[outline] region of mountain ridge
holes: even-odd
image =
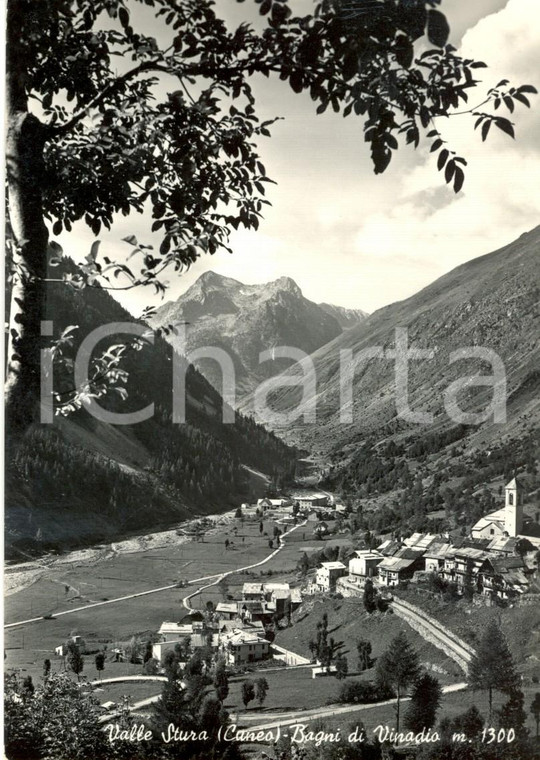
[[[291,277],[283,276],[267,283],[250,285],[209,271],[204,273],[175,301],[169,301],[158,309],[151,321],[152,326],[160,327],[172,324],[188,323],[184,338],[172,333],[169,339],[176,351],[189,353],[203,346],[213,346],[226,352],[233,362],[235,372],[237,392],[240,398],[265,380],[276,374],[290,364],[290,360],[279,357],[259,362],[261,352],[279,346],[289,346],[310,353],[342,333],[344,322],[349,326],[364,313],[324,304],[320,305],[304,297],[301,289]],[[212,359],[196,359],[195,365],[215,388],[220,388],[222,380],[220,369]]]
[[[303,446],[310,445],[327,452],[348,444],[353,439],[375,433],[391,436],[410,432],[415,428],[397,418],[394,407],[393,378],[385,362],[373,360],[356,373],[353,386],[354,410],[352,425],[339,425],[339,355],[341,350],[358,351],[373,346],[393,347],[395,327],[408,328],[410,345],[426,348],[438,346],[438,353],[432,362],[410,362],[411,408],[429,410],[435,414],[434,427],[449,427],[440,410],[443,388],[460,377],[455,365],[448,364],[451,352],[463,347],[483,345],[501,356],[507,369],[509,406],[512,412],[508,431],[519,426],[518,418],[523,414],[538,417],[530,408],[530,388],[539,351],[537,306],[538,298],[540,231],[539,225],[506,246],[460,265],[407,299],[385,306],[311,354],[309,360],[314,363],[317,377],[317,425],[296,424],[282,429],[270,413],[264,420],[287,439]],[[273,397],[276,412],[291,411],[298,400],[298,391],[283,387]],[[240,407],[250,413],[253,399],[248,396]],[[478,404],[490,394],[479,390],[474,403]],[[517,400],[520,394],[529,399],[522,410]],[[490,426],[488,420],[483,426],[485,432]]]

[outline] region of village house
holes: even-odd
[[[237,619],[233,621],[225,620],[219,622],[218,628],[218,632],[220,636],[220,645],[222,642],[223,635],[227,634],[235,630],[244,630],[263,638],[265,635],[265,629],[264,625],[261,621],[243,622]]]
[[[453,546],[449,543],[432,543],[424,554],[425,571],[439,573],[444,571],[445,563],[445,559],[450,555],[453,561],[455,550]]]
[[[457,584],[459,590],[463,590],[468,583],[472,585],[474,589],[478,590],[478,573],[481,566],[485,559],[489,556],[488,552],[482,549],[466,546],[461,548],[457,548],[454,554],[453,569],[453,576],[452,580]]]
[[[166,621],[162,623],[158,632],[161,641],[172,641],[176,642],[191,636],[193,632],[193,627],[191,622],[183,623]]]
[[[270,643],[265,639],[260,637],[255,633],[237,628],[220,636],[220,646],[221,650],[225,655],[227,663],[231,665],[240,665],[259,661],[265,659],[269,656],[269,651]]]
[[[326,592],[334,590],[336,585],[337,580],[347,574],[347,567],[341,562],[336,561],[332,562],[323,562],[316,572],[315,587],[317,591]]]
[[[264,511],[271,508],[280,508],[290,506],[292,506],[292,502],[288,499],[284,498],[269,498],[265,497],[257,500],[257,507]]]
[[[260,601],[262,602],[265,598],[264,588],[262,583],[248,583],[243,583],[242,590],[242,599],[245,601]]]
[[[68,654],[68,648],[71,643],[76,646],[83,655],[86,651],[86,643],[82,636],[78,635],[73,635],[68,638],[66,642],[55,648],[55,655],[63,657]]]
[[[290,587],[288,583],[271,583],[267,584],[264,584],[264,590],[267,609],[274,614],[283,615],[290,601],[291,595]]]
[[[329,497],[326,495],[317,494],[319,495],[301,496],[297,498],[299,507],[303,509],[311,509],[318,506],[327,506],[329,502]]]
[[[486,549],[488,552],[502,556],[513,556],[517,554],[517,550],[519,539],[516,537],[511,537],[504,535],[495,538],[489,543]]]
[[[229,620],[235,619],[238,615],[238,605],[236,601],[230,602],[219,602],[216,606],[215,611],[219,618]]]
[[[510,600],[517,597],[528,590],[529,582],[525,572],[525,565],[521,557],[487,557],[478,570],[478,587],[484,595],[499,598],[505,600]]]
[[[195,611],[185,616],[178,622],[164,621],[158,631],[159,640],[152,644],[152,656],[161,662],[167,651],[177,651],[185,649],[189,644],[189,650],[194,651],[209,646],[214,649],[218,647],[217,624],[206,622],[202,613]]]
[[[162,664],[165,654],[169,651],[178,651],[178,649],[183,650],[187,639],[187,638],[176,641],[163,641],[152,643],[152,657]]]
[[[358,550],[349,562],[348,569],[352,580],[362,579],[368,577],[374,577],[377,573],[378,566],[385,557],[377,551],[363,550]]]
[[[384,558],[377,566],[379,583],[385,586],[395,586],[404,581],[411,579],[415,572],[424,569],[423,550],[416,550],[406,547],[403,548],[393,556]]]

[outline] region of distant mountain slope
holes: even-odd
[[[237,393],[239,399],[262,381],[278,373],[290,365],[291,360],[278,358],[259,363],[259,356],[262,351],[281,345],[289,346],[311,353],[342,333],[342,323],[349,323],[355,318],[352,311],[325,305],[318,305],[305,298],[297,284],[290,278],[284,277],[262,285],[246,285],[236,280],[224,277],[212,272],[206,272],[179,298],[162,306],[152,320],[154,327],[187,321],[187,351],[204,346],[214,346],[225,350],[234,362]],[[221,372],[215,361],[210,359],[200,359],[194,364],[216,388],[221,388]],[[177,338],[170,336],[171,343],[178,348],[180,344]]]
[[[296,453],[256,423],[238,414],[234,424],[222,424],[222,397],[195,368],[188,368],[186,378],[186,424],[171,423],[172,395],[172,347],[158,335],[153,345],[127,355],[123,365],[129,372],[127,401],[113,392],[99,402],[110,411],[127,412],[155,404],[153,418],[137,424],[113,426],[99,421],[83,411],[56,420],[54,425],[37,425],[28,431],[21,445],[7,453],[6,531],[9,556],[17,556],[16,550],[44,551],[51,548],[93,542],[147,528],[152,530],[201,514],[222,511],[253,495],[243,464],[272,476],[279,472],[285,479],[294,469]],[[57,283],[49,288],[48,313],[57,335],[68,325],[78,325],[77,343],[97,327],[112,322],[135,322],[134,318],[102,289],[77,290]],[[118,343],[122,337],[114,334],[108,343]],[[99,352],[108,345],[106,340],[97,347]],[[68,260],[64,266],[75,268]]]
[[[322,302],[317,305],[337,320],[343,330],[345,330],[356,325],[368,317],[368,313],[360,309],[351,309]]]
[[[540,365],[538,307],[540,291],[540,226],[503,248],[468,262],[445,275],[407,300],[384,307],[312,354],[317,374],[317,425],[297,423],[281,431],[288,439],[324,452],[346,448],[372,434],[381,439],[414,434],[420,436],[434,430],[450,429],[456,425],[445,412],[442,395],[451,382],[466,375],[492,372],[490,367],[473,360],[450,362],[450,352],[472,346],[483,346],[495,352],[504,362],[507,377],[508,421],[506,425],[494,424],[489,420],[474,431],[474,439],[486,445],[493,440],[520,434],[539,424],[538,392],[540,385]],[[433,424],[421,425],[399,419],[396,413],[394,374],[394,362],[389,359],[373,359],[361,363],[355,371],[353,387],[353,423],[341,424],[339,416],[340,377],[340,351],[351,350],[356,357],[362,349],[378,346],[393,348],[396,327],[407,328],[409,347],[435,348],[435,357],[428,361],[410,361],[408,378],[411,410],[431,412],[434,416]],[[467,409],[482,409],[492,397],[492,389],[475,387],[460,395],[460,404]],[[283,386],[274,395],[274,410],[292,410],[299,401],[298,389]],[[279,423],[269,413],[264,421],[277,429]],[[245,410],[251,410],[251,399],[247,398],[241,407]]]

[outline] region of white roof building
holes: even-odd
[[[165,641],[179,640],[180,639],[192,635],[193,631],[193,625],[190,623],[163,622],[157,633],[163,636]]]

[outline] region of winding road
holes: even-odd
[[[291,711],[283,713],[269,713],[265,716],[260,714],[231,714],[231,722],[238,726],[241,720],[243,726],[254,732],[270,730],[280,727],[295,725],[301,722],[307,722],[322,718],[353,713],[395,704],[398,700],[395,698],[379,702],[343,705],[336,704],[307,710]],[[162,695],[158,694],[139,701],[132,705],[131,709],[135,712],[157,702]],[[460,691],[467,688],[466,681],[448,685],[441,688],[444,694]],[[99,717],[99,723],[110,723],[118,713],[116,711]],[[401,697],[401,703],[409,701],[411,697]],[[252,722],[260,721],[255,725],[251,725]],[[266,722],[259,722],[265,718],[267,718]]]
[[[224,573],[205,576],[190,580],[190,585],[207,581],[211,582],[197,589],[182,599],[182,603],[186,609],[192,609],[188,601],[203,590],[217,584],[224,578],[233,574],[264,565],[279,553],[285,546],[284,538],[298,528],[305,526],[307,520],[292,527],[280,537],[279,546],[261,561],[242,567],[233,569]],[[175,583],[127,595],[104,601],[95,602],[67,610],[54,613],[53,618],[68,615],[93,608],[109,605],[144,596],[174,589],[179,587]],[[45,620],[44,615],[4,625],[5,630]]]
[[[210,576],[216,579],[199,588],[182,599],[183,606],[188,610],[192,609],[190,602],[191,599],[205,590],[220,583],[224,578],[236,573],[241,572],[255,568],[265,564],[280,552],[285,546],[284,538],[295,530],[306,525],[308,519],[294,526],[280,536],[278,547],[270,553],[267,557],[260,561],[250,565],[228,571],[217,576]],[[274,521],[279,524],[284,524],[279,520]]]

